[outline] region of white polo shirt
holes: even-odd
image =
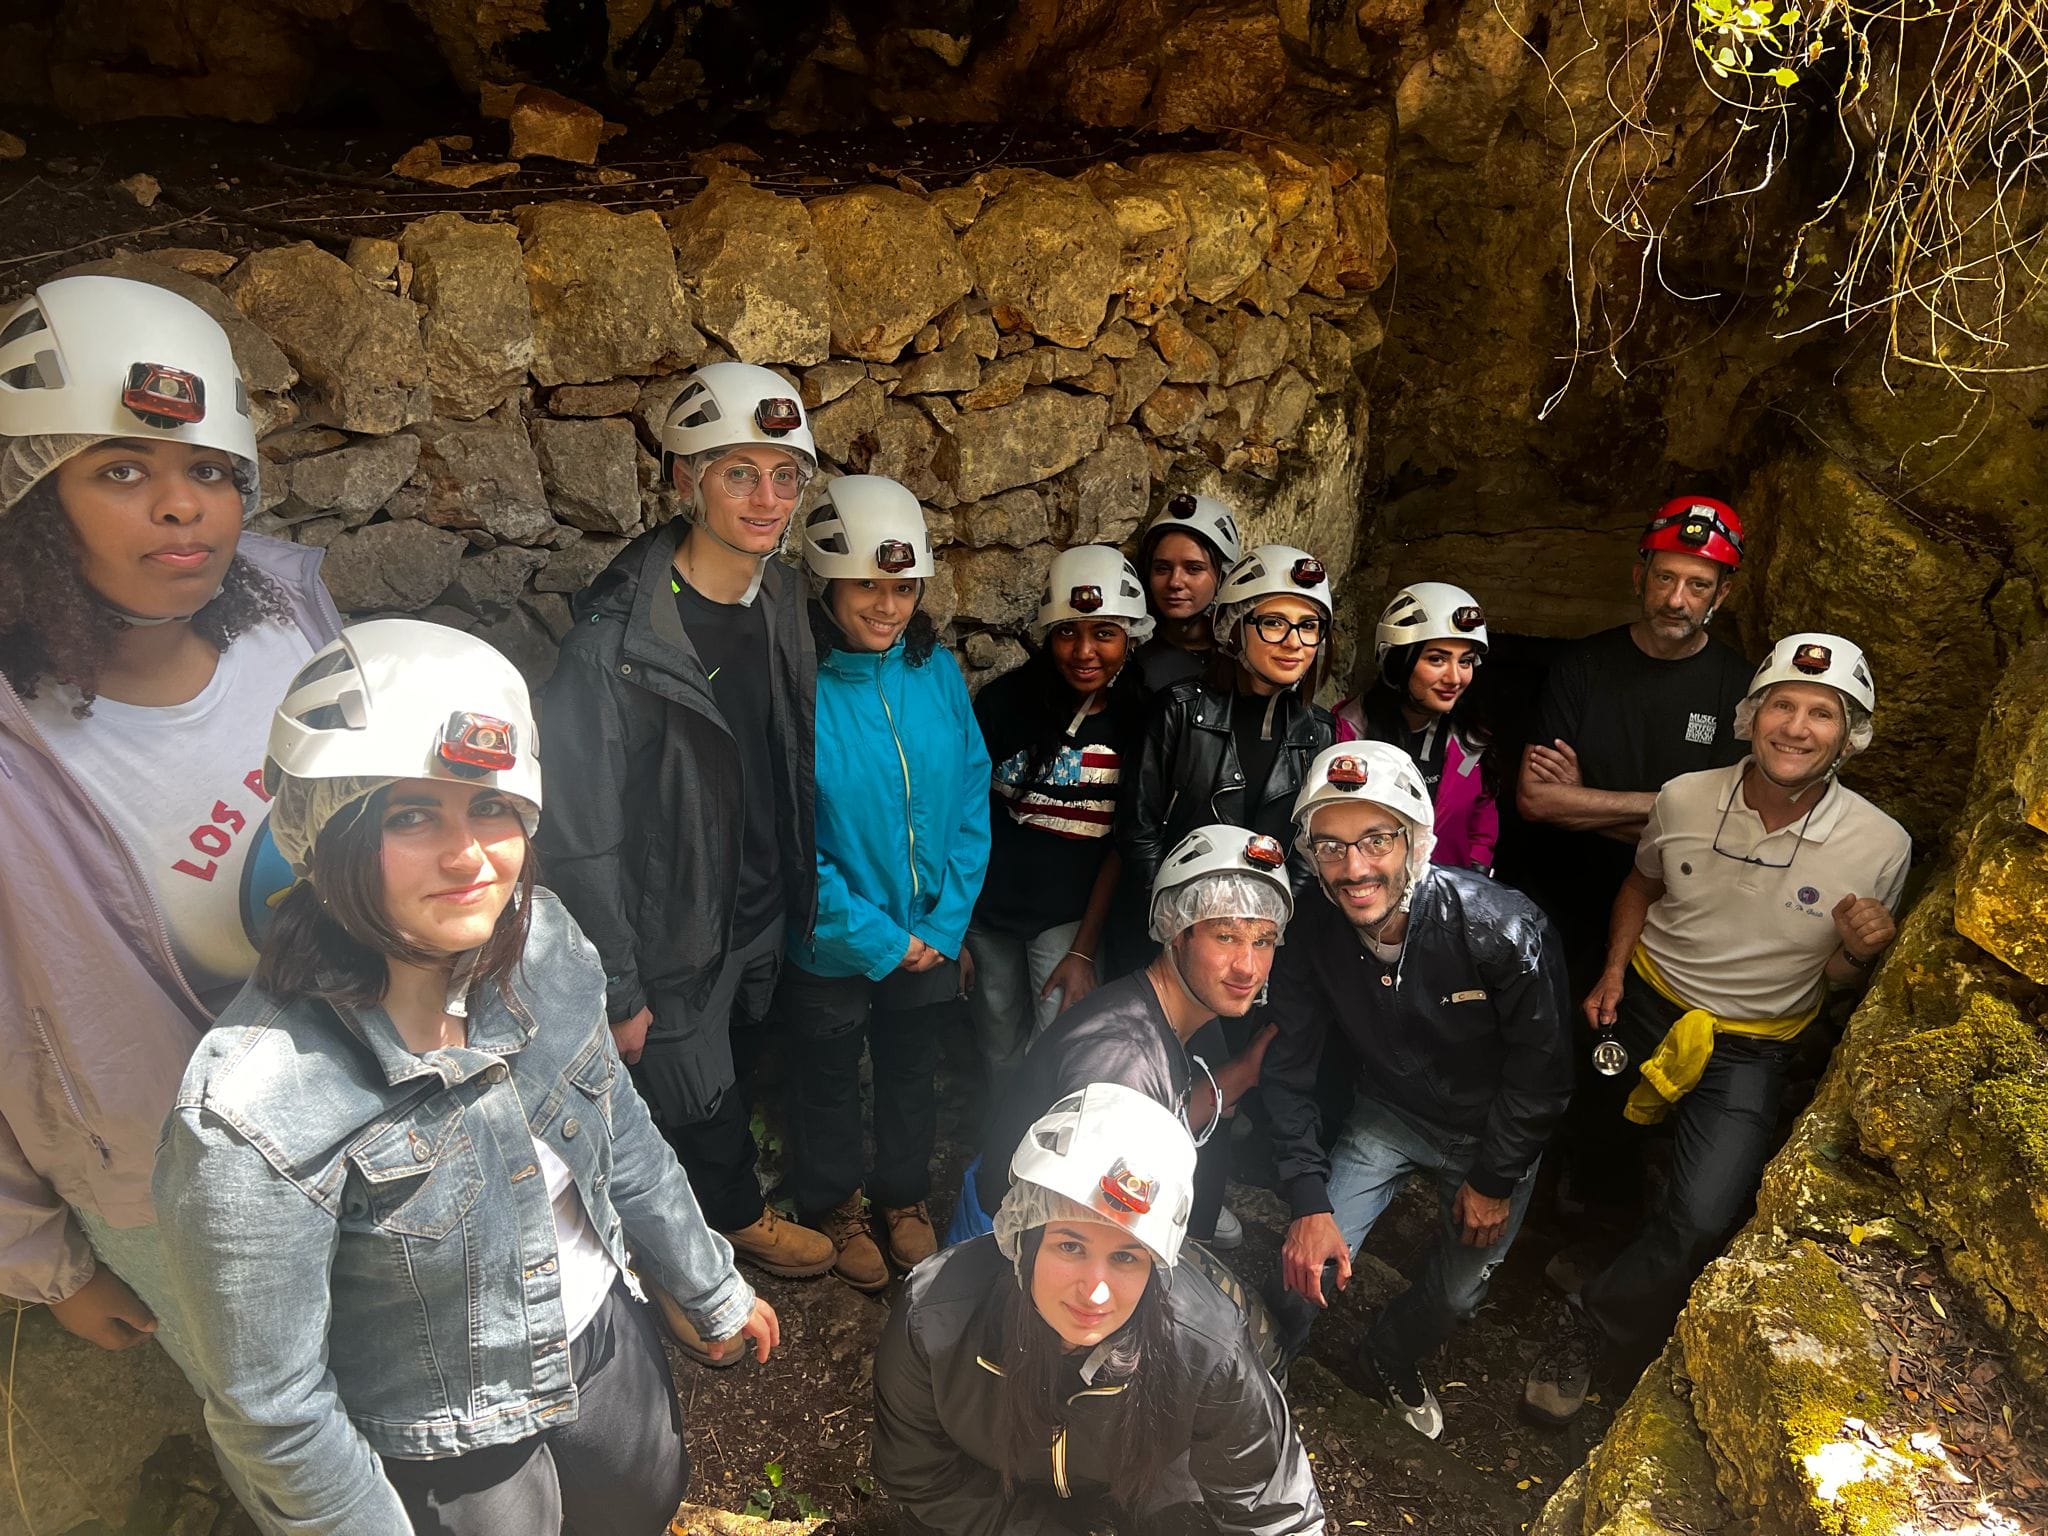
[[[1664,895],[1649,908],[1641,942],[1665,978],[1686,1002],[1727,1018],[1785,1018],[1811,1005],[1824,982],[1820,973],[1840,943],[1831,912],[1843,895],[1875,897],[1897,914],[1911,852],[1910,838],[1899,824],[1839,781],[1830,784],[1808,815],[1770,833],[1740,793],[1744,764],[1682,775],[1667,782],[1658,795],[1637,847],[1636,869],[1664,884]]]

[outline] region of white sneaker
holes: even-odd
[[[1218,1251],[1234,1251],[1243,1245],[1244,1231],[1241,1220],[1225,1205],[1219,1211],[1213,1236],[1209,1246]]]

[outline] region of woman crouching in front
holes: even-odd
[[[1324,1513],[1308,1461],[1279,1390],[1255,1356],[1242,1311],[1196,1268],[1177,1265],[1192,1198],[1195,1147],[1176,1115],[1136,1090],[1101,1082],[1061,1101],[1027,1132],[1010,1165],[1011,1186],[989,1234],[944,1250],[910,1274],[882,1337],[875,1368],[874,1474],[915,1536],[1084,1531],[1105,1517],[1127,1536],[1199,1531],[1295,1536],[1323,1531]]]
[[[215,1449],[243,1475],[266,1531],[356,1535],[557,1536],[561,1529],[657,1536],[673,1517],[690,1475],[680,1416],[656,1322],[625,1271],[628,1259],[678,1301],[702,1337],[768,1357],[778,1321],[735,1271],[728,1244],[705,1226],[685,1178],[622,1068],[606,1021],[602,965],[555,897],[536,886],[527,844],[540,814],[541,778],[528,693],[514,667],[479,639],[415,620],[354,625],[301,669],[273,724],[265,773],[274,839],[300,880],[283,900],[253,979],[198,1047],[168,1125],[154,1175],[170,1281],[192,1319],[193,1349]]]

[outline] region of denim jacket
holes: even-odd
[[[593,1227],[622,1270],[629,1262],[675,1297],[705,1338],[731,1337],[745,1321],[754,1295],[735,1270],[729,1245],[705,1225],[684,1175],[623,1069],[606,1022],[604,967],[554,895],[539,890],[515,990],[527,1022],[492,995],[473,1001],[466,1046],[413,1054],[382,1009],[343,1010],[313,999],[284,1004],[250,984],[203,1039],[187,1070],[158,1155],[154,1187],[169,1281],[188,1318],[213,1441],[252,1487],[267,1529],[335,1536],[392,1536],[412,1529],[376,1457],[437,1458],[519,1440],[577,1417],[551,1201],[533,1147],[542,1138],[570,1170]]]

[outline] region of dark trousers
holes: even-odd
[[[708,1226],[723,1233],[746,1227],[759,1219],[765,1206],[757,1170],[758,1151],[752,1131],[752,1074],[762,1047],[762,1035],[782,963],[782,925],[779,920],[728,957],[704,1009],[687,1021],[690,1033],[720,1031],[730,1052],[732,1080],[709,1110],[691,1115],[680,1108],[687,1101],[664,1091],[664,1080],[646,1056],[634,1075],[656,1121],[683,1166]],[[657,1018],[681,1000],[657,998]],[[650,1040],[649,1055],[657,1048]]]
[[[927,1198],[937,1122],[935,1087],[940,1031],[958,993],[959,967],[950,961],[922,974],[895,973],[878,983],[863,976],[817,977],[793,965],[784,970],[775,1010],[795,1045],[795,1091],[789,1128],[794,1164],[788,1187],[801,1217],[813,1221],[835,1208],[862,1185],[876,1206],[910,1206]],[[875,1163],[866,1175],[861,1106],[861,1061],[864,1048],[872,1058]]]
[[[559,1536],[565,1525],[579,1536],[662,1536],[686,1493],[692,1468],[683,1440],[681,1411],[651,1305],[635,1301],[620,1283],[570,1349],[579,1413],[574,1422],[514,1442],[437,1460],[383,1459],[383,1467],[419,1536]]]
[[[1773,1042],[1721,1034],[1700,1082],[1673,1107],[1666,1121],[1673,1139],[1669,1178],[1632,1243],[1581,1292],[1584,1308],[1619,1352],[1645,1358],[1662,1344],[1693,1280],[1748,1211],[1772,1147],[1795,1041]],[[1627,977],[1614,1033],[1629,1052],[1632,1069],[1609,1081],[1605,1095],[1620,1120],[1619,1102],[1640,1078],[1634,1069],[1650,1056],[1679,1011],[1631,971]]]

